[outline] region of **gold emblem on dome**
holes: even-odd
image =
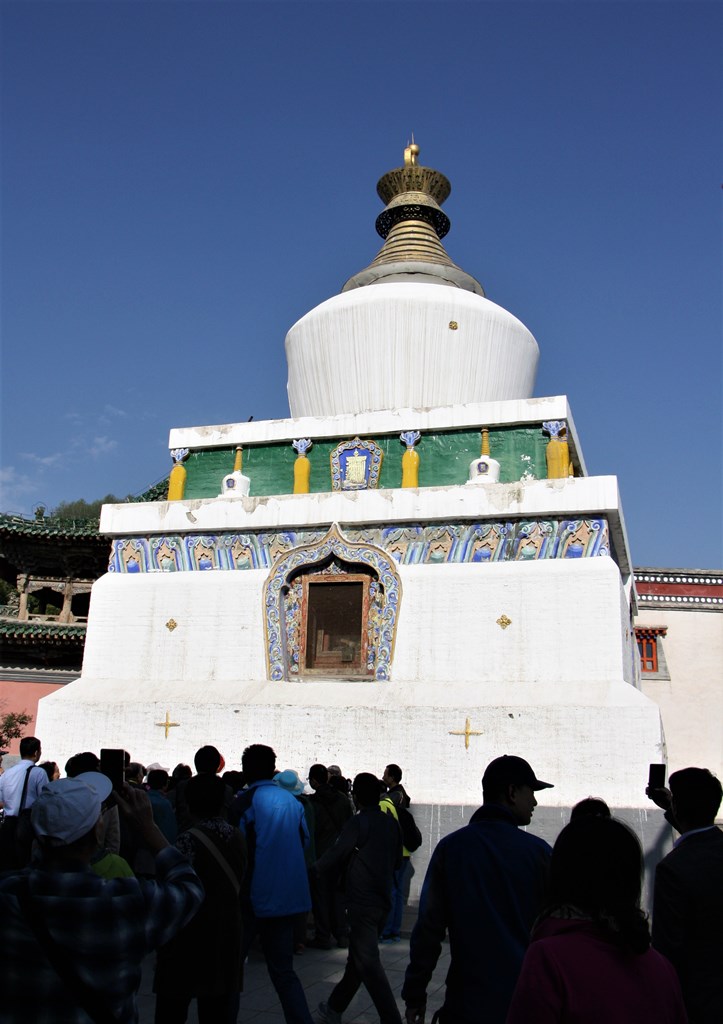
[[[504,630],[510,625],[512,624],[512,620],[507,617],[507,615],[503,614],[496,621],[499,626]]]
[[[172,632],[176,629],[178,625],[175,619],[171,618],[165,624],[167,629]]]

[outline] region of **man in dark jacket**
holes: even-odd
[[[467,826],[441,839],[430,860],[421,895],[419,916],[410,940],[410,960],[402,990],[408,1024],[422,1024],[426,1006],[426,990],[439,957],[445,932],[449,933],[451,962],[446,981],[446,997],[440,1016],[442,1024],[503,1024],[527,947],[531,928],[544,902],[551,851],[549,844],[518,827],[529,825],[536,802],[535,792],[552,785],[538,780],[529,764],[520,757],[502,756],[489,763],[483,777],[483,803]]]
[[[351,804],[345,795],[329,785],[327,768],[321,764],[313,764],[309,770],[309,783],[313,791],[309,799],[314,811],[315,832],[314,837],[317,857],[321,858],[335,843],[344,825],[352,816]],[[311,873],[311,885],[312,905],[315,927],[315,936],[309,945],[322,949],[332,949],[332,933],[339,947],[345,948],[348,944],[344,914],[344,903],[333,872],[326,872],[322,875]]]
[[[378,939],[390,908],[390,896],[393,873],[401,862],[402,850],[401,834],[397,824],[391,816],[383,813],[379,807],[380,781],[370,773],[361,773],[355,777],[352,791],[359,813],[347,822],[334,846],[315,865],[319,873],[343,869],[349,931],[349,954],[343,977],[331,993],[328,1002],[319,1004],[319,1014],[323,1024],[341,1024],[341,1014],[345,1011],[363,982],[380,1017],[380,1024],[401,1024],[401,1016],[379,957]]]
[[[672,962],[679,976],[690,1024],[712,1024],[720,1021],[723,1002],[723,833],[714,823],[723,793],[720,781],[706,769],[691,767],[672,773],[669,782],[671,799],[666,817],[681,834],[673,849],[657,866],[655,876],[652,937],[653,945]],[[651,797],[661,806],[665,803],[651,793]]]
[[[194,821],[193,827],[180,835],[175,845],[187,858],[203,883],[204,900],[197,914],[171,941],[159,949],[154,980],[156,999],[155,1021],[159,1024],[186,1021],[191,1000],[197,999],[199,1021],[210,1020],[217,1024],[236,1024],[243,978],[241,887],[247,861],[246,844],[239,830],[226,821],[224,815],[225,786],[220,778],[209,773],[202,773],[189,780],[186,790],[187,805]]]

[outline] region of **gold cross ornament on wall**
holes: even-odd
[[[164,722],[155,723],[156,725],[165,729],[165,739],[169,738],[168,737],[170,728],[180,726],[180,723],[170,721],[170,716],[167,710]]]
[[[481,732],[472,730],[470,726],[470,719],[466,717],[465,723],[465,727],[463,731],[449,731],[449,735],[457,735],[465,737],[465,749],[469,750],[469,740],[470,736],[480,736],[484,734]]]

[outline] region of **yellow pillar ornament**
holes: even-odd
[[[400,433],[400,441],[406,445],[406,450],[402,457],[402,480],[401,484],[402,488],[419,488],[418,478],[420,459],[419,454],[414,447],[419,440],[421,435],[419,431],[409,431]]]
[[[302,438],[292,442],[292,446],[297,453],[297,457],[294,464],[294,483],[293,494],[308,494],[310,491],[310,479],[311,465],[306,453],[311,447],[313,442],[309,439]]]
[[[551,435],[546,450],[547,475],[548,479],[554,479],[567,478],[570,474],[571,464],[567,436],[567,426],[565,421],[548,421],[543,423],[543,429]]]
[[[183,500],[184,496],[187,477],[187,471],[182,462],[189,456],[189,448],[173,449],[170,454],[174,462],[174,465],[169,476],[169,483],[167,501],[173,501]]]

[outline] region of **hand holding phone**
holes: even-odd
[[[666,765],[662,763],[651,763],[649,766],[649,772],[648,783],[645,791],[648,798],[652,800],[657,806],[666,811],[670,810],[672,799],[670,792],[665,786],[666,778]]]

